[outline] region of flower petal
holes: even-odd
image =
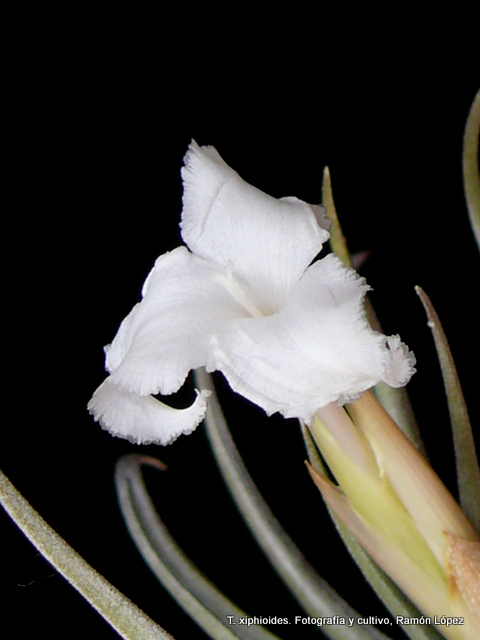
[[[158,443],[164,445],[169,444],[175,440],[179,435],[191,433],[203,419],[206,411],[206,398],[210,395],[209,391],[197,392],[197,397],[191,406],[185,409],[175,409],[166,405],[149,395],[142,396],[123,390],[113,383],[110,376],[98,388],[89,403],[88,410],[103,428],[115,435],[129,440],[138,444]]]
[[[396,388],[404,386],[410,379],[415,370],[416,359],[413,353],[409,351],[408,347],[402,342],[399,335],[396,335],[387,337],[386,344],[389,351],[389,357],[383,380],[390,386]]]
[[[344,267],[337,257],[330,255],[310,266],[291,294],[284,308],[278,313],[269,317],[238,319],[214,337],[214,348],[206,366],[209,371],[217,369],[223,372],[233,389],[263,407],[269,415],[277,410],[286,417],[298,417],[309,424],[315,411],[331,402],[345,403],[355,398],[381,380],[396,378],[391,369],[400,370],[403,384],[414,373],[411,354],[402,351],[394,339],[394,350],[388,347],[386,337],[373,331],[366,322],[363,310],[363,298],[368,286],[355,272]]]
[[[211,335],[228,321],[249,315],[218,280],[223,276],[216,265],[192,255],[186,248],[180,247],[158,259],[143,288],[143,299],[124,320],[112,344],[107,349],[107,369],[112,373],[111,380],[125,391],[130,391],[144,396],[157,393],[170,394],[180,388],[190,370],[204,365]]]
[[[225,163],[213,147],[200,147],[193,141],[185,158],[185,167],[181,170],[184,183],[183,209],[181,226],[183,239],[193,253],[226,267],[230,265],[233,273],[248,284],[254,296],[254,303],[265,314],[273,313],[283,306],[291,289],[320,250],[322,245],[330,235],[322,226],[326,226],[323,207],[309,205],[295,198],[276,199],[249,185]]]

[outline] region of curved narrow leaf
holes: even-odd
[[[426,311],[429,326],[432,332],[439,360],[446,393],[451,422],[454,445],[460,505],[475,528],[480,532],[480,472],[472,430],[465,401],[452,354],[445,334],[437,314],[430,300],[423,290],[417,286],[416,291]]]
[[[147,564],[158,579],[180,605],[210,637],[219,640],[279,640],[274,635],[260,626],[236,625],[234,634],[233,627],[228,625],[228,615],[236,618],[249,616],[237,607],[221,593],[214,586],[185,555],[177,545],[158,515],[147,491],[141,473],[141,465],[148,465],[162,470],[165,468],[159,460],[146,456],[133,454],[122,457],[117,463],[115,471],[115,483],[121,510],[131,536]]]
[[[349,553],[376,594],[394,618],[398,616],[403,616],[409,619],[419,618],[423,615],[364,550],[326,502],[328,510],[336,528]],[[326,470],[315,443],[308,429],[303,426],[302,430],[310,464],[315,475],[326,476]],[[421,625],[401,625],[403,630],[411,640],[441,640],[442,636],[431,626]]]
[[[208,436],[215,456],[225,481],[240,512],[265,554],[288,588],[307,613],[313,616],[336,616],[358,619],[359,614],[334,591],[313,569],[274,516],[253,482],[241,459],[229,432],[214,390],[212,378],[202,369],[195,372],[196,381],[199,388],[212,390],[205,420]],[[387,637],[375,628],[355,624],[350,628],[346,626],[325,625],[321,628],[325,635],[336,640],[379,640]]]
[[[36,548],[121,636],[127,640],[173,640],[173,637],[156,624],[134,604],[99,574],[52,529],[16,489],[4,474],[0,470],[0,500],[6,511]]]
[[[464,135],[462,162],[464,187],[466,201],[472,227],[475,236],[480,249],[480,179],[478,163],[478,150],[480,130],[480,89],[476,95],[467,119]]]

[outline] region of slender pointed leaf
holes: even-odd
[[[478,150],[480,130],[480,89],[476,95],[467,119],[464,136],[462,163],[463,173],[464,189],[467,206],[473,231],[480,249],[480,179],[478,161]]]
[[[212,390],[205,420],[209,439],[214,453],[225,481],[240,512],[267,557],[294,596],[308,614],[314,616],[336,616],[358,619],[359,614],[334,591],[313,569],[274,516],[249,475],[239,455],[228,429],[215,393],[212,378],[203,370],[196,370],[195,375],[198,387]],[[355,623],[353,627],[326,625],[322,627],[323,633],[336,640],[361,640],[387,638],[384,634],[372,627],[366,627]]]
[[[367,581],[394,619],[398,616],[403,616],[409,619],[420,618],[422,614],[366,552],[348,530],[326,502],[327,508],[337,530],[348,551]],[[304,426],[302,430],[310,464],[315,472],[321,476],[325,476],[325,467],[322,461],[315,443],[309,431]],[[442,636],[433,626],[419,625],[401,625],[404,631],[411,640],[441,640]]]
[[[452,354],[445,334],[437,314],[429,298],[420,287],[415,287],[426,312],[429,326],[432,332],[441,368],[451,421],[454,445],[460,505],[476,529],[480,532],[480,472],[471,425],[465,401]]]
[[[159,517],[151,500],[142,478],[141,465],[147,465],[162,469],[163,465],[155,458],[133,454],[121,458],[116,465],[115,480],[120,507],[130,534],[148,566],[171,595],[208,635],[216,640],[278,640],[274,635],[260,626],[254,625],[250,626],[242,625],[234,627],[228,625],[228,616],[241,617],[248,617],[246,613],[237,607],[220,592],[216,588],[185,555],[177,545]]]
[[[127,640],[173,640],[173,637],[155,623],[135,605],[99,574],[52,529],[16,489],[0,470],[0,500],[6,511],[36,548],[121,636]]]
[[[393,388],[383,383],[379,383],[373,391],[381,403],[417,448],[426,458],[426,453],[420,433],[408,396],[407,391],[403,388]],[[352,266],[352,258],[347,245],[336,210],[333,194],[330,173],[328,167],[325,167],[323,176],[322,189],[322,200],[327,212],[327,216],[332,224],[330,231],[331,236],[330,243],[333,251],[342,261],[347,266]],[[381,324],[367,295],[365,302],[365,312],[370,325],[375,331],[382,332]]]
[[[323,175],[322,188],[322,202],[326,209],[328,218],[332,224],[330,231],[330,244],[334,252],[342,261],[345,265],[351,267],[352,263],[351,256],[341,226],[339,222],[333,197],[330,172],[328,167],[325,167]]]

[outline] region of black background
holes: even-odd
[[[3,237],[4,365],[1,468],[45,519],[92,565],[178,639],[206,637],[184,615],[143,564],[127,534],[116,505],[112,470],[119,455],[140,450],[160,458],[170,467],[166,475],[146,474],[160,513],[185,552],[250,615],[295,616],[299,611],[250,537],[227,494],[212,457],[202,427],[168,447],[136,447],[101,430],[87,414],[86,403],[104,376],[102,347],[112,339],[121,320],[139,298],[141,286],[157,255],[181,244],[178,227],[182,192],[179,170],[190,139],[215,146],[227,162],[249,182],[274,196],[295,195],[311,203],[320,202],[322,167],[330,166],[337,207],[351,250],[372,252],[362,271],[374,289],[372,300],[387,333],[398,333],[417,355],[418,371],[408,386],[434,466],[454,491],[453,454],[442,384],[428,327],[413,286],[419,284],[428,292],[444,323],[459,370],[474,424],[478,426],[478,310],[479,257],[465,211],[461,178],[462,127],[479,83],[464,49],[421,48],[409,57],[379,48],[360,58],[354,44],[338,41],[329,48],[307,37],[308,48],[294,48],[285,36],[247,59],[252,43],[247,32],[236,55],[229,54],[217,34],[188,32],[167,48],[161,44],[169,30],[165,23],[155,37],[125,23],[120,31],[106,20],[98,33],[91,23],[87,28],[37,39],[35,46],[17,46],[12,57],[5,101],[9,114],[3,123],[6,190]],[[383,615],[383,609],[366,588],[335,535],[320,498],[303,465],[305,455],[296,422],[270,418],[223,388],[221,396],[238,445],[253,477],[277,516],[316,569],[364,615]],[[38,554],[2,511],[0,515],[3,601],[2,620],[11,616],[19,639],[44,630],[51,639],[91,633],[106,639],[118,636]],[[299,632],[277,627],[272,630],[285,638],[297,638]],[[319,635],[305,626],[300,638]]]

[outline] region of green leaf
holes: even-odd
[[[267,505],[247,471],[230,434],[215,393],[212,378],[204,370],[200,369],[195,372],[196,383],[199,388],[212,390],[205,420],[208,436],[223,477],[239,510],[261,548],[292,594],[310,616],[338,616],[357,619],[360,615],[347,603],[314,571],[293,541],[284,530]],[[356,624],[350,628],[346,626],[323,626],[322,630],[325,635],[336,640],[348,640],[387,639],[385,635],[373,627],[366,627]]]
[[[406,389],[402,388],[393,388],[383,383],[379,383],[373,391],[384,407],[416,447],[426,458],[426,453],[420,433],[408,396]],[[330,243],[333,251],[342,261],[347,266],[352,267],[352,259],[338,217],[334,201],[330,173],[328,167],[325,167],[323,176],[322,189],[322,200],[327,212],[327,216],[332,224],[330,231]],[[376,331],[382,333],[382,328],[368,295],[365,300],[365,311],[370,326]]]
[[[472,227],[475,236],[480,249],[480,179],[478,163],[478,150],[480,130],[480,89],[475,98],[467,119],[464,135],[462,162],[464,187],[466,201]]]
[[[228,624],[228,616],[248,617],[246,613],[237,607],[220,592],[216,588],[185,555],[175,542],[159,517],[151,500],[142,478],[141,465],[147,465],[161,470],[165,468],[161,462],[153,458],[137,454],[123,456],[117,463],[115,471],[115,483],[121,511],[130,534],[145,561],[158,579],[178,603],[210,637],[219,640],[278,640],[278,638],[260,626],[254,625],[250,626],[244,625],[233,627]]]
[[[325,167],[323,176],[322,189],[322,202],[326,209],[327,215],[332,225],[330,232],[330,244],[334,252],[342,261],[345,265],[351,267],[352,265],[351,257],[337,214],[333,196],[329,167]]]
[[[134,604],[101,576],[51,528],[16,489],[4,474],[0,470],[0,500],[6,511],[36,548],[53,566],[98,612],[125,640],[173,640],[173,637],[156,624]]]
[[[420,287],[415,287],[426,312],[429,326],[432,332],[439,360],[445,388],[450,416],[453,436],[460,504],[463,510],[475,528],[480,532],[480,473],[471,424],[469,419],[468,412],[452,354],[445,334],[437,314],[429,298]]]

